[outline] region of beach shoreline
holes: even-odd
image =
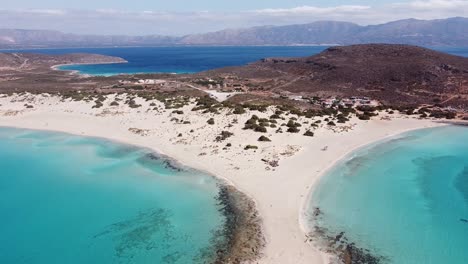
[[[227,260],[235,259],[244,262],[252,261],[260,257],[260,251],[264,246],[264,239],[261,221],[258,214],[257,207],[253,198],[244,193],[235,186],[229,179],[214,175],[206,171],[191,167],[163,153],[159,152],[159,150],[141,145],[135,145],[128,142],[118,140],[114,140],[107,137],[93,136],[85,136],[74,133],[52,130],[0,125],[0,129],[5,128],[10,128],[23,130],[49,132],[96,139],[104,141],[147,151],[149,155],[151,155],[158,159],[162,159],[167,163],[169,167],[187,171],[192,171],[206,175],[213,178],[218,182],[219,192],[217,199],[221,208],[220,211],[227,220],[224,231],[224,237],[229,239],[226,244],[214,244],[216,259],[214,263],[228,263]],[[245,248],[245,244],[250,244],[251,248]]]
[[[402,130],[375,140],[364,143],[353,148],[344,153],[326,167],[317,177],[317,179],[311,182],[311,186],[308,194],[302,201],[300,214],[299,221],[299,225],[306,235],[311,234],[313,231],[311,227],[308,222],[310,219],[311,215],[309,214],[311,209],[310,204],[311,198],[315,190],[318,186],[321,180],[329,174],[331,170],[341,162],[345,161],[351,158],[353,154],[363,149],[385,143],[391,141],[400,137],[407,133],[422,130],[446,126],[457,125],[451,122],[434,122],[435,126],[425,127],[413,128]],[[331,259],[337,257],[332,254],[327,253],[323,253],[324,257],[328,261],[323,264],[329,263]],[[313,240],[309,242],[314,243]]]
[[[351,120],[352,129],[341,132],[337,132],[327,127],[320,127],[313,138],[298,135],[293,137],[287,134],[267,134],[274,142],[261,144],[258,151],[250,152],[243,150],[245,143],[257,143],[259,134],[251,131],[246,131],[239,127],[231,128],[235,135],[231,141],[233,148],[225,151],[221,145],[206,140],[214,137],[236,118],[242,124],[253,112],[238,116],[213,116],[218,122],[213,126],[206,125],[206,120],[209,116],[192,112],[187,108],[183,118],[192,122],[188,127],[168,121],[175,116],[171,111],[155,113],[120,106],[116,108],[92,109],[92,102],[64,102],[54,97],[32,96],[30,103],[35,105],[34,109],[24,109],[24,100],[10,97],[0,98],[0,126],[56,131],[85,136],[98,137],[151,149],[160,154],[171,158],[185,166],[206,172],[226,181],[253,201],[262,221],[262,228],[266,244],[257,263],[327,263],[331,256],[307,243],[307,231],[304,227],[304,207],[316,183],[340,160],[350,153],[361,147],[383,139],[412,130],[440,126],[432,120],[420,120],[403,116],[393,116],[392,120],[377,119],[370,121]],[[268,166],[262,159],[270,160],[279,157],[280,166],[276,167]],[[130,130],[136,128],[144,132],[136,134]],[[182,138],[178,137],[177,133],[183,134]]]
[[[60,69],[60,67],[64,66],[83,65],[92,65],[111,64],[117,64],[128,63],[128,61],[124,60],[125,61],[115,62],[89,63],[71,63],[59,64],[51,66],[50,68],[55,71],[68,72],[72,75],[77,75],[87,77],[92,76],[87,74],[83,74],[78,70],[68,70]],[[95,75],[98,76],[106,76],[104,75]]]

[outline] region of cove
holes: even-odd
[[[0,263],[100,263],[209,263],[215,260],[217,254],[228,242],[226,235],[226,216],[222,210],[224,206],[219,198],[221,182],[210,175],[181,166],[148,150],[96,138],[82,137],[59,133],[9,128],[0,128]]]

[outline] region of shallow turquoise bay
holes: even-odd
[[[61,263],[205,263],[214,257],[213,241],[225,239],[220,236],[226,219],[220,212],[218,199],[219,182],[211,176],[185,168],[181,170],[174,167],[164,159],[151,155],[150,151],[94,138],[88,138],[56,133],[6,128],[0,128],[0,263],[27,263],[42,264]]]
[[[317,220],[309,220],[310,226],[318,226],[327,229],[330,234],[337,234],[343,231],[350,242],[354,242],[359,246],[370,250],[373,254],[385,257],[384,263],[407,264],[415,264],[468,263],[468,127],[449,126],[439,128],[419,130],[408,133],[388,141],[380,142],[356,151],[333,167],[322,179],[315,189],[311,196],[309,212],[318,206],[324,214]]]

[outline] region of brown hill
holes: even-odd
[[[0,53],[0,93],[28,91],[32,92],[34,91],[49,92],[60,91],[70,89],[78,89],[82,90],[89,89],[94,89],[102,85],[108,85],[108,81],[103,78],[85,78],[82,76],[71,74],[65,71],[55,71],[52,66],[60,64],[67,64],[88,63],[92,64],[101,63],[112,63],[125,62],[125,60],[120,58],[94,54],[78,54],[50,55],[26,53]]]
[[[54,65],[63,64],[74,64],[87,63],[91,64],[100,63],[110,63],[127,62],[121,58],[102,55],[94,54],[75,54],[55,55],[51,55],[27,53],[0,53],[0,71],[11,70],[29,70],[39,68],[49,68]]]
[[[256,89],[266,90],[279,92],[283,91],[319,95],[329,95],[348,96],[359,95],[368,96],[391,104],[402,103],[424,103],[446,101],[458,106],[465,105],[468,100],[468,58],[459,57],[415,46],[380,44],[369,44],[328,48],[323,52],[312,57],[300,58],[270,58],[242,67],[232,67],[209,72],[205,74],[212,75],[234,76],[239,79],[248,78]]]

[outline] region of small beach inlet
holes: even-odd
[[[346,263],[396,263],[401,264],[424,263],[466,263],[468,256],[466,249],[468,242],[467,236],[468,226],[466,220],[468,213],[468,151],[468,128],[460,126],[446,126],[437,128],[425,129],[405,133],[397,137],[367,146],[352,153],[327,172],[314,189],[310,199],[308,211],[308,222],[313,240],[325,250],[335,253]]]
[[[0,128],[0,208],[2,215],[0,222],[0,263],[211,263],[229,258],[232,254],[236,255],[233,238],[240,240],[239,229],[232,220],[233,214],[243,211],[237,208],[239,201],[255,209],[242,195],[212,176],[181,166],[148,150],[95,138],[88,138],[58,133],[8,128]]]

